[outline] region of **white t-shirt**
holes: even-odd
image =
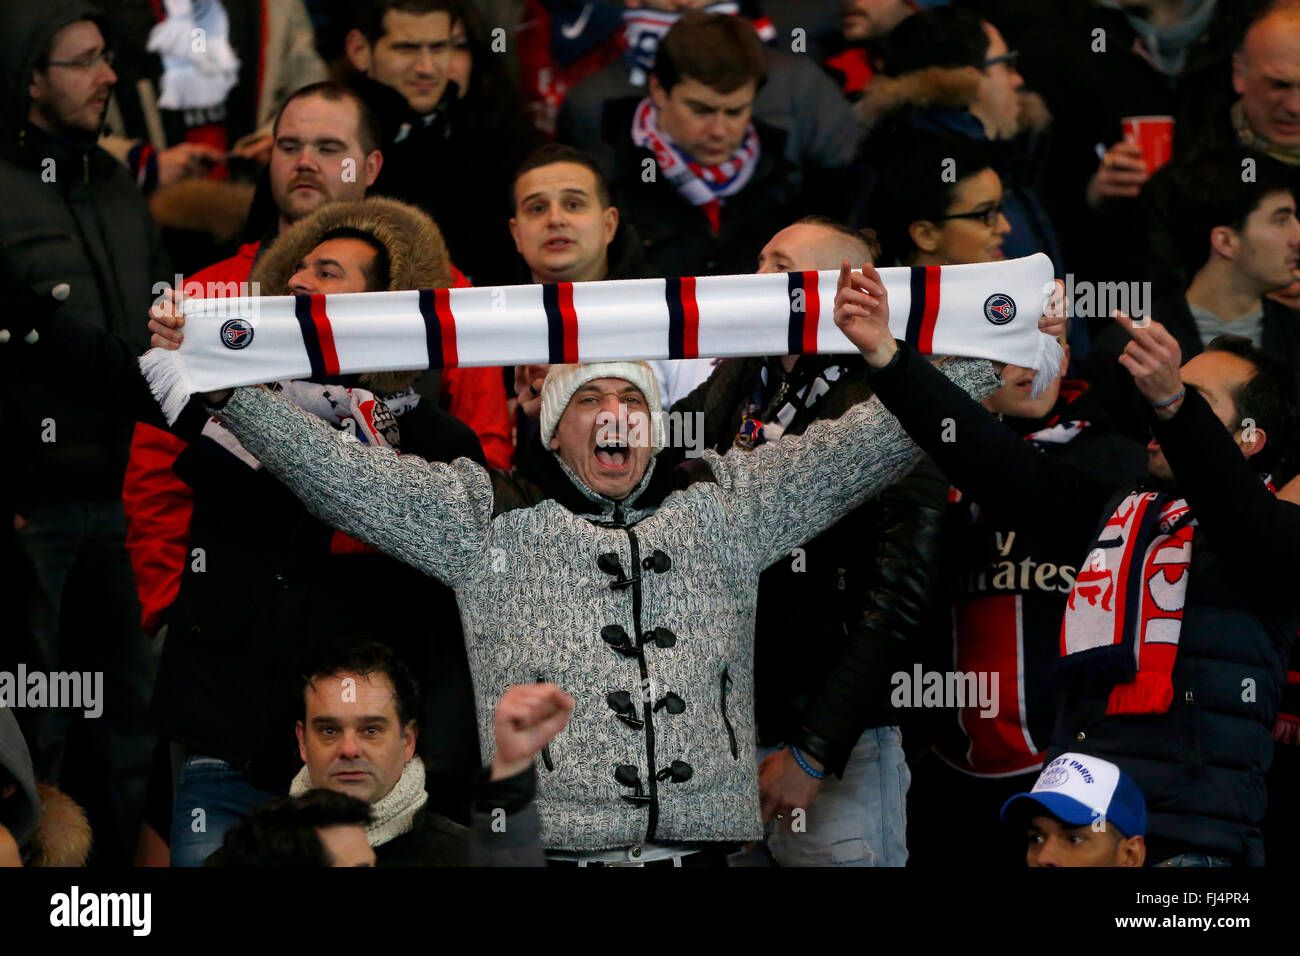
[[[648,362],[654,372],[660,392],[661,406],[667,412],[674,403],[687,395],[711,375],[720,359],[702,358],[701,359],[653,360]]]

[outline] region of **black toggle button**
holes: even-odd
[[[639,805],[645,805],[653,802],[653,798],[642,793],[642,786],[637,769],[634,765],[620,765],[616,768],[614,776],[619,785],[636,788],[634,794],[625,794],[620,797],[629,802]]]
[[[622,655],[628,657],[638,656],[638,650],[632,646],[631,641],[625,629],[618,625],[607,625],[601,629],[601,639]]]
[[[629,578],[625,576],[618,555],[612,552],[606,552],[598,556],[597,561],[598,568],[604,573],[614,576],[618,579],[610,583],[610,587],[614,589],[624,588],[640,580],[640,576],[636,574]]]
[[[660,781],[671,779],[674,783],[687,782],[693,775],[693,767],[684,761],[674,760],[669,767],[663,769],[656,775],[656,779]]]
[[[663,573],[669,570],[672,565],[671,559],[661,550],[655,549],[649,557],[645,558],[642,562],[643,569],[648,570],[652,570],[657,573]]]
[[[607,702],[618,718],[627,725],[635,729],[640,729],[644,726],[644,722],[636,717],[636,708],[631,698],[631,694],[625,691],[614,691],[607,694]]]
[[[681,714],[685,709],[685,703],[679,696],[672,692],[669,692],[654,705],[653,711],[657,712],[662,709],[666,709],[669,714],[674,715]]]
[[[660,648],[670,648],[675,646],[677,639],[675,634],[667,628],[657,627],[651,633],[651,637],[656,646]]]

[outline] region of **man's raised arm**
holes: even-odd
[[[957,488],[987,511],[1017,523],[1046,522],[1066,533],[1090,539],[1097,513],[1114,488],[1099,483],[1086,472],[1042,453],[1000,422],[979,403],[981,397],[955,387],[945,368],[936,368],[910,346],[891,340],[866,355],[871,386],[879,399]],[[861,315],[870,303],[868,276],[853,274],[848,285],[842,283],[836,297],[835,319]],[[1044,316],[1039,329],[1052,334],[1057,319]],[[1060,502],[1068,500],[1080,505],[1061,515]],[[1078,528],[1062,529],[1062,523],[1077,519]]]
[[[707,453],[708,460],[741,525],[757,532],[759,567],[766,567],[834,523],[866,499],[906,475],[920,458],[921,450],[877,398],[853,407],[837,420],[816,422],[801,436],[787,437],[748,452],[734,451],[723,456]],[[871,364],[886,364],[897,347],[890,331],[887,293],[874,268],[867,266],[865,302],[853,311],[836,309],[835,322]],[[1000,380],[987,360],[963,359],[946,364],[940,377],[979,400],[999,388]],[[842,289],[851,281],[848,260],[843,261],[840,283]]]
[[[453,586],[471,571],[482,553],[491,519],[493,494],[487,471],[466,457],[446,465],[398,455],[390,449],[367,446],[296,406],[293,402],[260,386],[238,388],[214,414],[266,468],[280,480],[322,521]],[[231,497],[237,499],[240,490],[231,488]]]

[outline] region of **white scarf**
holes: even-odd
[[[221,0],[164,0],[166,18],[152,28],[147,43],[147,50],[161,55],[164,70],[161,80],[160,107],[173,110],[205,109],[222,104],[237,81],[240,63],[229,43],[229,21]]]
[[[281,392],[301,408],[321,418],[365,444],[380,447],[399,447],[399,432],[396,417],[418,402],[418,396],[411,389],[394,397],[395,408],[368,390],[334,385],[292,381],[271,383],[272,390]],[[209,418],[200,434],[215,442],[255,471],[261,468],[261,462],[243,447],[237,438],[215,418]]]
[[[193,394],[271,381],[321,379],[362,371],[803,354],[857,354],[857,350],[832,321],[838,271],[822,271],[691,278],[619,280],[539,285],[302,296],[186,300],[185,338],[180,350],[151,349],[140,358],[141,368],[168,421],[174,422]],[[1057,376],[1062,349],[1055,339],[1037,330],[1053,288],[1051,259],[1038,253],[1022,259],[982,264],[879,269],[888,293],[891,333],[927,354],[985,358],[1036,370],[1032,395],[1036,396]]]
[[[405,766],[401,776],[390,792],[371,806],[374,820],[366,829],[367,842],[372,848],[380,846],[412,830],[414,816],[427,802],[428,796],[425,786],[425,769],[422,759],[415,755]],[[306,764],[295,777],[288,793],[294,798],[314,789]]]

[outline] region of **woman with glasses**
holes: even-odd
[[[985,149],[961,137],[915,132],[900,137],[891,159],[882,167],[866,217],[877,231],[883,246],[884,261],[920,266],[988,262],[1006,259],[1004,240],[1013,229],[1004,213],[1003,187]]]
[[[1045,157],[1045,129],[1050,119],[1037,95],[1027,92],[1017,68],[1019,52],[1012,50],[995,26],[970,12],[953,6],[924,10],[904,20],[889,36],[883,56],[884,76],[875,79],[858,107],[858,115],[871,129],[863,151],[863,165],[868,174],[897,153],[900,136],[915,131],[949,134],[986,149],[989,163],[1004,189],[1004,214],[1010,229],[1003,250],[1008,259],[1043,252],[1053,259],[1059,275],[1064,274],[1056,232],[1038,196]],[[976,204],[957,207],[955,214],[976,211]],[[973,261],[983,261],[992,251],[987,249]]]

